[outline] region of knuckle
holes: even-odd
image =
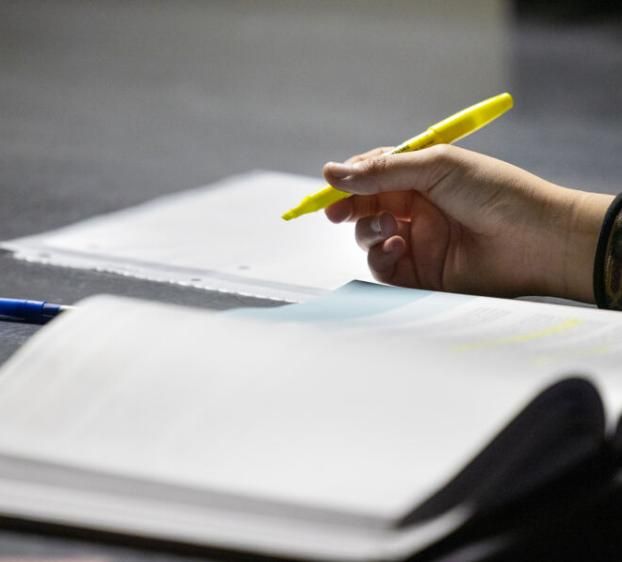
[[[356,154],[348,158],[347,162],[353,163],[363,161],[361,160],[365,160],[366,156],[365,152],[360,154]]]
[[[372,159],[372,158],[380,156],[383,152],[383,151],[382,147],[376,147],[366,152],[362,155],[366,161],[367,160]]]
[[[355,239],[360,248],[367,251],[370,247],[370,218],[364,218],[357,221],[355,228]]]
[[[380,254],[380,250],[376,245],[368,251],[367,260],[368,267],[374,278],[379,281],[384,282],[388,280],[389,274],[392,268],[387,266],[382,260]]]
[[[381,175],[385,172],[388,166],[388,161],[387,157],[383,156],[376,156],[378,157],[373,157],[365,161],[362,165],[362,171],[364,175],[373,177]]]
[[[427,164],[429,188],[433,188],[451,173],[455,176],[455,173],[461,168],[460,149],[448,144],[441,144],[430,148],[428,155],[429,159]]]
[[[382,150],[381,146],[376,148],[372,149],[365,152],[354,155],[348,159],[351,163],[362,162],[379,155],[382,154]]]
[[[428,151],[428,155],[435,161],[442,164],[455,162],[456,156],[456,147],[449,144],[440,144],[429,148]]]

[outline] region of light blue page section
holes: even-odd
[[[224,314],[236,316],[242,316],[267,321],[287,322],[334,323],[346,323],[376,316],[408,306],[412,313],[418,316],[431,316],[448,310],[474,297],[470,296],[388,286],[360,281],[353,281],[326,295],[300,304],[287,305],[275,308],[238,309]]]

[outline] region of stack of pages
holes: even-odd
[[[453,532],[477,515],[508,506],[599,454],[614,429],[622,406],[620,314],[590,309],[400,289],[358,282],[303,304],[276,308],[216,313],[107,296],[90,298],[43,329],[0,371],[0,512],[5,516],[280,557],[325,560],[391,560],[405,558]]]
[[[135,207],[96,217],[53,231],[4,242],[0,247],[14,252],[16,257],[33,262],[116,273],[136,278],[290,302],[300,302],[334,289],[353,279],[371,280],[364,253],[354,243],[353,224],[332,225],[320,212],[287,223],[280,218],[282,213],[322,185],[320,179],[278,172],[258,171],[230,177],[210,185],[159,198]]]

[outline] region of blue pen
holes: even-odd
[[[4,298],[0,298],[0,320],[7,320],[37,324],[44,324],[64,311],[72,309],[74,307],[50,303],[43,301]]]

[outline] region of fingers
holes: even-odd
[[[332,222],[337,223],[347,220],[352,221],[364,217],[378,214],[382,207],[378,197],[374,196],[368,197],[355,196],[340,201],[327,208],[325,212],[327,216]],[[384,209],[396,215],[392,206],[388,206]]]
[[[363,218],[357,221],[355,232],[356,240],[360,247],[368,253],[368,265],[374,277],[381,282],[394,283],[397,275],[401,277],[406,277],[400,269],[400,265],[407,251],[408,244],[406,240],[408,236],[409,223],[396,220],[391,214],[385,212],[377,215]]]
[[[390,213],[382,213],[377,215],[363,218],[357,221],[355,229],[355,237],[358,244],[363,250],[370,250],[371,248],[397,234],[398,226],[396,219]]]
[[[400,260],[404,255],[407,249],[406,241],[401,236],[395,235],[381,243],[377,244],[370,249],[368,253],[368,264],[371,271],[375,278],[382,282],[392,283],[394,279],[396,271],[400,263]]]
[[[410,190],[425,192],[429,190],[459,166],[462,150],[448,145],[439,145],[415,152],[393,155],[379,155],[364,160],[347,163],[328,162],[324,167],[324,175],[329,184],[337,188],[350,193],[362,195],[369,195],[390,192]]]
[[[343,199],[325,209],[325,214],[330,221],[334,223],[339,223],[350,219],[353,215],[354,211],[352,197],[347,199]]]
[[[404,191],[399,193],[385,193],[377,195],[367,196],[362,196],[356,195],[340,201],[327,208],[325,211],[326,215],[332,222],[337,223],[348,220],[353,221],[385,211],[389,213],[400,220],[407,220],[411,219],[413,200],[422,196],[413,191]]]
[[[361,154],[355,155],[346,160],[346,163],[353,163],[362,161],[388,153],[392,151],[394,147],[386,146],[384,147],[378,147]]]
[[[379,208],[378,201],[371,198],[357,200],[352,198],[337,202],[325,210],[326,215],[331,222],[338,223],[348,220],[354,220],[366,216],[376,214]],[[346,164],[352,164],[390,153],[395,148],[391,146],[377,147],[366,152],[353,156],[346,160]],[[388,209],[396,215],[400,216],[407,213],[407,211],[402,212],[402,209]]]

